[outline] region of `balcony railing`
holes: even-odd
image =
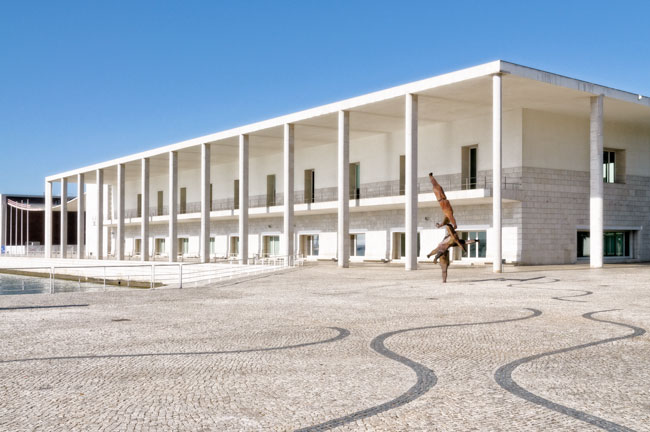
[[[349,199],[378,198],[405,195],[405,189],[398,181],[389,182],[370,184],[362,184],[359,188],[350,190]],[[463,179],[450,176],[446,178],[442,176],[438,181],[445,191],[451,191],[475,189],[492,189],[492,178],[487,176]],[[315,189],[311,200],[306,201],[304,191],[295,191],[294,196],[294,204],[329,202],[338,200],[337,187]],[[249,197],[249,208],[258,208],[283,205],[284,201],[282,194],[278,194],[270,199],[265,195],[258,195]],[[211,211],[231,211],[239,208],[233,197],[212,201]],[[195,214],[201,211],[201,202],[189,202],[183,207],[178,205],[178,214]],[[507,177],[502,178],[502,190],[515,190],[520,189],[521,185],[519,177]],[[432,193],[432,187],[428,179],[420,178],[417,185],[418,193]],[[169,214],[167,206],[149,208],[149,216],[165,216]],[[137,209],[126,209],[125,214],[126,219],[139,217]]]

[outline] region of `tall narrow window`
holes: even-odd
[[[366,243],[365,234],[350,234],[350,256],[365,256]]]
[[[230,237],[229,252],[229,256],[234,257],[238,256],[239,250],[239,237],[237,236],[232,236]]]
[[[187,238],[178,238],[178,254],[180,255],[184,255],[188,254],[189,246],[189,239]]]
[[[180,214],[184,214],[187,213],[187,189],[186,187],[182,187],[181,189],[180,187]]]
[[[140,239],[134,239],[134,255],[140,255],[141,253],[141,244],[142,240]]]
[[[360,162],[350,163],[349,167],[350,199],[360,199]]]
[[[165,245],[165,239],[163,238],[156,238],[155,241],[155,254],[157,255],[161,255],[165,253],[166,252]]]
[[[209,242],[209,251],[210,255],[212,255],[216,254],[216,246],[215,237],[210,237]]]
[[[136,209],[137,207],[136,217],[142,217],[142,194],[137,194],[137,200]]]
[[[263,255],[267,257],[277,255],[279,254],[279,236],[268,235],[270,236],[264,236],[263,241]]]
[[[267,175],[267,187],[266,206],[268,207],[276,205],[276,187],[275,176],[275,174]]]
[[[301,254],[307,256],[319,256],[319,235],[315,234],[316,235],[301,235]]]
[[[399,170],[400,174],[399,181],[399,195],[405,195],[405,155],[400,155],[399,164]]]
[[[461,148],[462,165],[461,170],[462,171],[461,176],[462,181],[461,185],[461,189],[476,189],[477,185],[477,157],[478,145],[473,145],[471,146],[465,146]]]
[[[625,156],[625,150],[604,149],[603,154],[603,181],[606,183],[625,183],[625,163],[626,165]]]
[[[315,173],[314,169],[308,169],[304,171],[304,203],[311,203],[315,202]]]
[[[163,214],[163,191],[158,191],[157,194],[157,214],[158,216],[162,216]]]
[[[209,210],[212,211],[213,211],[213,185],[214,184],[210,183],[209,192]]]
[[[239,209],[239,180],[234,180],[234,204],[233,208],[235,209]]]

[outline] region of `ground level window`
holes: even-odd
[[[630,231],[610,231],[604,232],[603,247],[603,255],[606,257],[630,257]],[[585,231],[579,231],[577,234],[577,258],[590,257],[590,233]]]
[[[280,236],[264,236],[263,241],[263,256],[267,257],[270,256],[279,255],[279,249]]]
[[[350,256],[365,256],[365,234],[350,234]]]
[[[214,237],[210,237],[209,242],[209,253],[212,255],[216,253],[216,244],[215,239]]]
[[[406,238],[404,232],[393,232],[393,253],[392,255],[393,259],[400,259],[406,256]],[[421,255],[420,254],[420,234],[418,231],[417,236],[417,256]]]
[[[237,256],[239,253],[239,237],[237,236],[231,236],[230,239],[229,250],[229,254],[232,258],[232,256]]]
[[[307,256],[319,256],[319,235],[301,235],[301,254]]]
[[[178,238],[178,254],[183,255],[189,254],[188,253],[189,245],[189,239],[187,238]]]
[[[141,239],[135,239],[134,242],[134,253],[135,255],[139,255],[140,254],[142,249],[141,247],[141,243],[142,243]]]
[[[155,239],[155,251],[156,255],[160,255],[165,253],[165,239],[163,238],[159,238]]]
[[[478,243],[473,243],[466,246],[468,252],[462,252],[463,249],[455,248],[461,251],[462,258],[486,258],[486,231],[464,231],[462,232],[458,232],[459,237],[464,240],[478,240]]]

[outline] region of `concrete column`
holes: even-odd
[[[493,248],[494,253],[493,268],[493,272],[498,273],[502,273],[502,200],[501,196],[502,180],[502,76],[496,73],[493,77],[493,133],[492,146],[493,152],[492,156],[493,162],[493,232],[494,243]]]
[[[117,169],[117,220],[116,251],[116,260],[124,260],[125,236],[125,164],[118,164]]]
[[[67,203],[67,185],[68,183],[66,177],[60,180],[61,186],[61,191],[60,220],[60,258],[67,258],[67,240],[68,232]]]
[[[604,239],[603,226],[603,193],[604,189],[603,178],[603,103],[604,95],[591,97],[590,134],[590,267],[595,268],[601,268],[603,265],[603,243]]]
[[[150,162],[149,158],[143,158],[141,161],[141,206],[142,210],[141,217],[141,261],[148,261],[150,256],[149,247],[149,205],[150,197],[149,193],[150,166]]]
[[[103,195],[104,188],[103,173],[103,169],[97,169],[96,172],[97,197],[96,210],[96,250],[96,259],[99,260],[103,259]]]
[[[44,230],[45,254],[45,258],[52,258],[52,240],[53,226],[52,221],[53,217],[52,206],[52,182],[48,181],[45,181],[45,225]]]
[[[82,260],[85,256],[85,244],[84,239],[85,235],[85,197],[84,193],[85,177],[83,173],[77,175],[77,192],[78,198],[77,221],[77,258]]]
[[[247,264],[248,254],[248,217],[249,195],[249,135],[240,135],[239,138],[239,260],[241,264]]]
[[[418,157],[418,102],[417,95],[411,94],[406,94],[405,119],[405,227],[406,255],[405,270],[417,270],[417,225],[418,203],[418,186],[417,179]]]
[[[169,225],[169,244],[167,248],[169,256],[169,262],[177,262],[178,246],[177,228],[178,186],[178,153],[174,151],[169,151],[169,191],[168,195]]]
[[[284,231],[284,247],[283,255],[287,255],[289,264],[294,256],[294,231],[293,227],[294,213],[294,124],[284,124],[284,143],[283,150],[284,162],[283,167],[284,171],[283,175],[284,179]]]
[[[338,114],[338,219],[337,245],[338,249],[338,268],[349,268],[350,245],[349,230],[349,202],[350,198],[349,193],[349,137],[350,115],[348,111],[339,111]]]
[[[6,195],[0,194],[0,252],[4,247],[6,251],[6,242],[7,222],[6,224],[7,219],[6,208],[7,202],[6,204],[7,199]]]
[[[210,256],[209,245],[210,247],[210,161],[211,157],[210,152],[210,144],[204,142],[201,146],[201,218],[200,241],[200,254],[201,262],[205,263],[209,262]]]

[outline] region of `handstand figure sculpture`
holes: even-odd
[[[441,227],[446,224],[451,223],[454,229],[458,228],[457,227],[456,221],[453,215],[453,211],[452,207],[447,199],[443,189],[440,185],[436,180],[432,173],[429,173],[429,177],[431,182],[433,186],[433,191],[445,217],[442,223],[436,223],[436,227],[440,228]]]
[[[426,256],[429,258],[435,254],[433,262],[434,264],[438,263],[439,258],[442,272],[443,283],[446,283],[447,275],[447,271],[450,262],[449,255],[449,249],[452,247],[461,247],[466,253],[466,245],[479,242],[477,239],[468,240],[460,239],[451,224],[447,223],[445,226],[447,230],[447,234],[439,245]]]

